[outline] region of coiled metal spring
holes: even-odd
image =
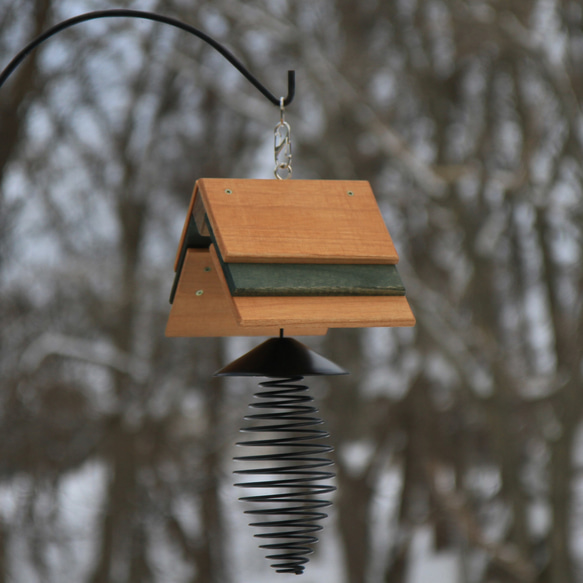
[[[332,446],[312,441],[329,437],[328,432],[313,427],[324,423],[321,419],[313,415],[319,411],[312,405],[313,399],[308,393],[308,386],[294,383],[303,380],[302,375],[278,380],[272,380],[260,383],[262,387],[272,389],[255,393],[255,397],[267,400],[250,404],[250,408],[270,411],[246,416],[245,421],[259,421],[261,425],[242,428],[241,431],[248,433],[276,434],[272,437],[241,442],[236,445],[266,448],[271,450],[267,453],[235,457],[237,461],[256,462],[264,467],[235,471],[240,475],[255,476],[275,476],[277,479],[237,483],[236,486],[269,490],[264,494],[243,497],[239,500],[260,504],[267,507],[245,511],[248,514],[266,518],[262,521],[252,522],[250,526],[268,529],[254,537],[275,541],[259,547],[274,553],[265,555],[267,559],[274,561],[271,565],[279,573],[302,574],[309,555],[314,551],[309,547],[318,541],[314,533],[321,531],[323,527],[316,523],[328,516],[320,510],[333,504],[319,496],[337,490],[334,486],[317,483],[332,478],[336,474],[320,469],[334,464],[329,458],[319,456],[333,451]],[[263,462],[276,463],[275,468]]]

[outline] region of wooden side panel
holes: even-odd
[[[379,296],[287,297],[234,297],[233,301],[237,314],[237,319],[241,326],[264,326],[277,325],[283,327],[293,326],[298,324],[309,325],[324,325],[330,328],[376,327],[407,327],[415,325],[415,319],[405,296]]]
[[[198,230],[201,235],[206,237],[210,236],[210,235],[205,218],[206,216],[206,211],[201,196],[197,194],[197,192],[195,189],[195,194],[193,195],[194,201],[192,208],[192,215],[195,222]]]
[[[166,336],[173,337],[258,336],[279,336],[279,326],[248,326],[243,328],[236,321],[231,300],[225,293],[207,249],[187,249],[181,274],[166,328]],[[327,330],[325,326],[308,327],[301,326],[285,329],[288,335],[324,335]],[[197,291],[203,292],[197,296]]]
[[[398,256],[369,184],[365,181],[212,179],[211,179],[198,180],[199,191],[224,260],[230,263],[314,263],[347,264],[394,264],[398,262]]]

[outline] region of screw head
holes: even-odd
[[[208,266],[204,268],[205,273],[206,272],[210,272],[211,271],[211,267]]]
[[[354,192],[353,191],[349,191],[347,192],[348,196],[354,196]]]
[[[225,193],[228,195],[232,194],[233,191],[230,189],[225,189]]]
[[[195,294],[197,296],[202,296],[204,292],[204,290],[200,289],[201,290],[197,290]]]

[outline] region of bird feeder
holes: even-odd
[[[212,179],[204,178],[195,183],[175,262],[175,278],[170,300],[172,305],[166,330],[166,336],[275,336],[216,373],[220,376],[256,376],[269,378],[255,396],[263,401],[249,405],[262,412],[244,418],[257,424],[242,428],[243,433],[258,433],[259,439],[240,442],[241,447],[258,447],[262,453],[236,457],[237,462],[251,462],[261,466],[235,472],[252,480],[235,485],[259,490],[259,494],[240,498],[261,508],[245,512],[262,520],[250,524],[267,531],[254,536],[273,541],[262,545],[277,572],[301,574],[321,526],[317,523],[327,516],[322,510],[332,503],[321,496],[336,489],[332,485],[320,483],[335,476],[325,468],[333,463],[321,455],[333,450],[331,446],[316,440],[328,438],[328,432],[315,428],[321,424],[306,385],[298,384],[305,376],[348,374],[345,370],[291,338],[284,338],[284,331],[289,335],[324,335],[328,328],[386,326],[412,326],[415,322],[396,267],[398,256],[368,181]],[[256,481],[266,475],[275,479]]]
[[[405,289],[397,271],[398,256],[369,184],[365,181],[220,179],[204,178],[197,181],[190,203],[175,263],[175,280],[171,296],[172,305],[166,330],[166,336],[263,336],[277,334],[281,328],[289,335],[324,335],[329,328],[412,326],[415,320],[405,295]]]

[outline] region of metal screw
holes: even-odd
[[[232,194],[232,190],[230,189],[225,189],[225,193],[228,195]]]
[[[204,292],[201,288],[201,290],[197,290],[196,292],[196,296],[202,296]]]
[[[205,273],[206,272],[210,272],[211,271],[211,267],[208,267],[208,266],[204,268]]]
[[[348,196],[354,196],[354,192],[353,191],[349,191],[347,192]]]

